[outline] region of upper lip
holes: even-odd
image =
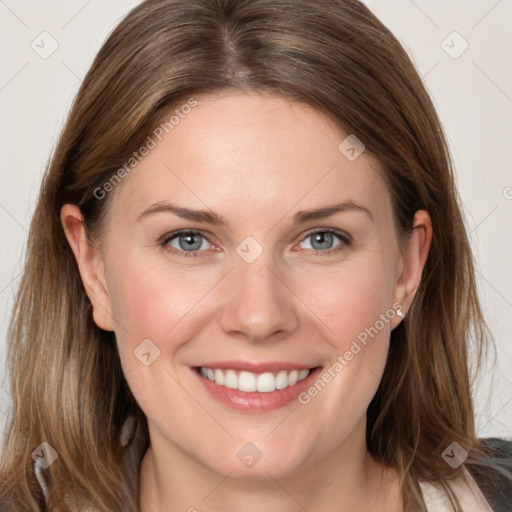
[[[315,368],[315,367],[320,365],[307,365],[290,362],[281,362],[277,361],[267,362],[258,362],[238,360],[231,361],[218,361],[200,364],[198,367],[202,367],[216,369],[231,369],[241,371],[247,371],[253,373],[273,372],[281,370],[298,370]]]

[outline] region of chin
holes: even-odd
[[[267,480],[271,478],[284,478],[298,472],[303,465],[289,454],[291,453],[287,450],[265,449],[258,450],[254,444],[250,443],[246,443],[242,448],[235,451],[231,457],[216,457],[213,465],[208,464],[212,470],[220,474],[225,475],[229,474],[229,478],[244,480]],[[218,461],[224,459],[220,465]]]

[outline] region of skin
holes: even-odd
[[[372,459],[365,445],[366,410],[379,385],[387,357],[390,332],[401,320],[396,314],[307,406],[294,402],[276,410],[258,414],[230,409],[205,391],[189,367],[215,360],[288,361],[328,367],[348,350],[352,341],[398,301],[406,315],[421,278],[433,234],[428,212],[416,212],[410,244],[401,247],[393,224],[391,199],[377,162],[365,153],[351,162],[337,148],[347,134],[311,107],[282,98],[230,91],[217,95],[197,96],[198,106],[175,127],[114,190],[106,233],[99,249],[86,242],[80,211],[74,204],[62,207],[61,219],[91,302],[97,326],[116,334],[123,369],[133,394],[148,418],[151,445],[142,462],[140,477],[140,505],[142,511],[333,511],[398,511],[404,509],[396,472]],[[229,227],[187,220],[165,211],[136,220],[149,206],[165,200],[193,209],[210,210],[225,218]],[[184,251],[177,237],[165,246],[158,241],[164,234],[183,229],[200,229],[206,234],[195,257],[178,257],[167,246]],[[372,214],[350,210],[299,225],[292,224],[294,213],[349,200],[365,206]],[[311,229],[338,229],[350,235],[349,245],[334,236],[331,245],[318,246],[307,232]],[[253,263],[246,263],[235,250],[248,235],[256,239],[264,251]],[[143,339],[150,339],[161,352],[150,366],[144,366],[133,352]],[[236,454],[248,441],[258,447],[263,456],[253,467],[245,467]]]

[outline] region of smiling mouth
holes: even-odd
[[[269,372],[255,373],[247,371],[240,371],[232,369],[227,369],[200,367],[196,367],[195,370],[200,376],[220,386],[249,393],[256,392],[267,393],[293,386],[297,383],[305,379],[315,370],[320,367],[306,369],[280,370],[276,372]]]

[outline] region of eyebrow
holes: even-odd
[[[354,201],[348,201],[339,203],[321,208],[297,212],[294,216],[293,221],[295,224],[302,223],[313,220],[323,219],[340,212],[353,211],[364,213],[375,223],[375,219],[371,211],[363,205]]]
[[[163,212],[170,213],[187,220],[224,226],[229,226],[229,223],[221,216],[210,210],[197,210],[191,209],[168,202],[159,202],[153,204],[145,210],[135,219],[136,224],[149,216]],[[349,211],[355,211],[364,213],[375,223],[375,219],[371,211],[363,205],[354,201],[346,201],[344,202],[335,204],[316,209],[298,211],[293,218],[293,224],[299,224],[314,220],[318,220],[327,218],[337,213]]]

